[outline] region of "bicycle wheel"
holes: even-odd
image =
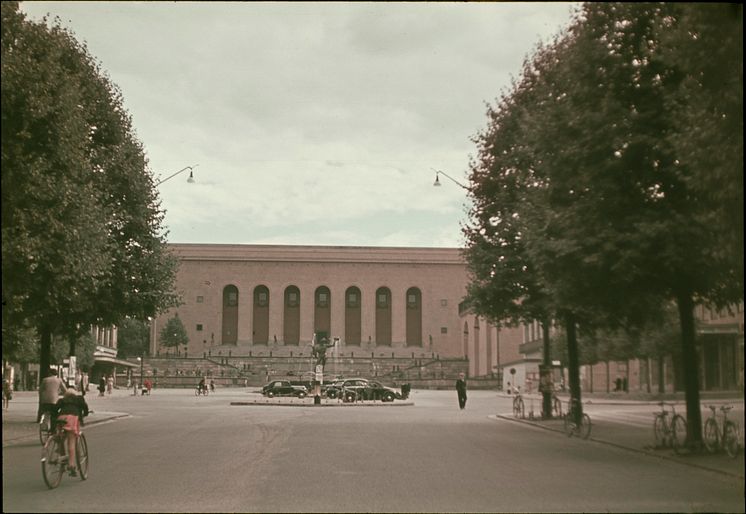
[[[39,424],[39,439],[41,444],[44,445],[51,432],[51,419],[48,413],[44,412],[41,416]]]
[[[663,416],[660,414],[655,414],[654,424],[653,426],[655,447],[658,448],[665,447],[667,442],[666,439],[665,421]]]
[[[726,452],[731,458],[735,458],[737,456],[739,448],[738,433],[735,424],[729,421],[727,421],[725,425],[722,444]]]
[[[717,452],[718,446],[718,428],[717,423],[714,418],[710,417],[706,422],[704,427],[703,440],[704,445],[708,452],[713,453]]]
[[[569,412],[564,415],[564,431],[568,437],[572,437],[575,433],[577,429],[576,425],[572,418],[572,414],[573,413]]]
[[[682,452],[686,448],[688,435],[687,428],[687,423],[683,416],[677,414],[673,417],[671,428],[671,443],[675,452],[678,454]]]
[[[42,467],[42,475],[45,483],[51,489],[56,488],[61,482],[64,471],[64,462],[62,459],[61,444],[57,437],[49,437],[43,447],[41,463]]]
[[[525,407],[523,399],[519,397],[514,400],[514,416],[523,419],[525,415]]]
[[[80,478],[85,481],[88,477],[89,457],[87,443],[84,434],[81,433],[76,443],[76,461]]]
[[[585,413],[583,413],[580,426],[576,428],[578,435],[584,439],[588,439],[590,435],[591,431],[591,420],[589,416]]]
[[[195,396],[199,396],[200,395],[200,391],[197,387],[194,392]]]

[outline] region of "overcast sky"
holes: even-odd
[[[540,41],[548,41],[570,21],[573,4],[520,2],[475,3],[89,2],[24,2],[21,8],[35,20],[48,13],[76,33],[120,89],[155,176],[162,178],[194,163],[196,183],[187,184],[188,171],[159,186],[170,242],[439,247],[462,247],[460,224],[465,221],[468,202],[464,189],[441,176],[442,187],[434,188],[435,168],[466,184],[469,162],[477,150],[471,138],[486,127],[486,104],[492,104],[520,73],[522,63]]]

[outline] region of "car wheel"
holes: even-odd
[[[302,391],[297,394],[298,399],[299,398],[302,399],[306,397],[307,395],[307,393]]]
[[[275,392],[269,391],[267,393],[267,397],[269,398],[273,398],[275,396],[274,393]]]
[[[344,397],[345,402],[350,403],[355,401],[355,394],[353,393],[346,393]]]
[[[332,390],[333,391],[328,391],[327,394],[326,394],[329,399],[335,399],[337,398],[337,394],[336,392]]]
[[[389,393],[388,393],[384,395],[382,399],[383,402],[393,402],[395,397],[394,396],[393,394]]]

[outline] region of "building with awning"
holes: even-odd
[[[93,355],[94,359],[94,363],[89,375],[91,383],[96,384],[102,376],[107,376],[111,375],[116,377],[118,372],[126,371],[139,366],[138,364],[117,358],[117,330],[116,326],[104,328],[96,326],[91,328],[91,334],[96,341],[96,348]]]

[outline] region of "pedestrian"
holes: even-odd
[[[137,396],[138,389],[138,385],[137,380],[133,380],[132,386],[133,388],[133,395],[136,396]]]
[[[102,375],[100,379],[98,388],[99,392],[99,396],[103,396],[105,395],[106,385],[106,380],[104,376]]]
[[[152,384],[152,383],[149,378],[146,378],[144,383],[147,394],[149,395],[151,394]]]
[[[463,372],[458,374],[459,378],[456,382],[456,388],[458,396],[459,405],[460,409],[464,409],[466,404],[467,398],[467,387],[465,378],[465,374]]]
[[[113,375],[109,375],[108,379],[107,380],[107,393],[111,395],[113,391],[114,382]]]
[[[8,411],[9,402],[12,398],[12,387],[9,378],[3,378],[3,409]]]

